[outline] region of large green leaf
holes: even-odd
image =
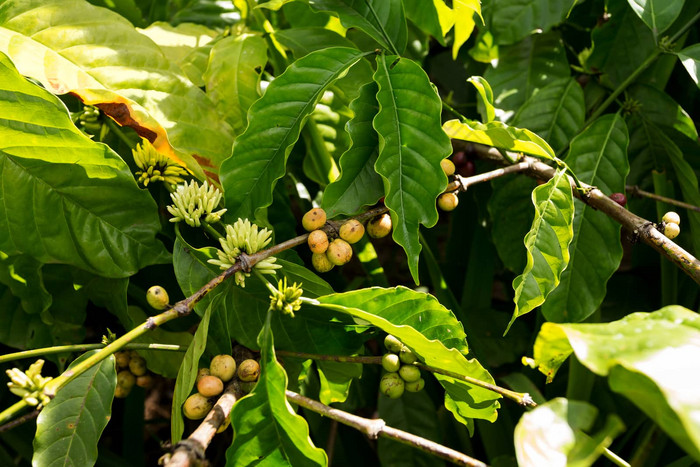
[[[139,190],[128,168],[118,155],[106,146],[91,141],[74,126],[63,104],[48,92],[22,78],[7,57],[0,54],[0,188],[0,250],[9,255],[26,254],[41,262],[67,263],[106,277],[127,277],[145,266],[168,260],[168,254],[154,236],[160,229],[156,205],[147,192]]]
[[[74,93],[87,104],[96,105],[122,124],[130,126],[153,142],[159,151],[184,164],[202,178],[206,172],[214,176],[223,160],[229,155],[232,141],[229,126],[219,118],[212,103],[202,91],[177,71],[155,43],[140,33],[124,18],[108,9],[95,7],[83,0],[12,0],[4,3],[0,13],[0,50],[10,56],[22,74],[36,79],[55,94]]]
[[[495,97],[496,117],[503,122],[508,121],[524,102],[538,90],[559,78],[567,78],[571,75],[565,51],[558,34],[551,32],[550,33],[530,36],[514,45],[500,47],[497,66],[490,66],[484,74],[484,78],[490,83]]]
[[[628,0],[629,5],[633,10],[651,30],[655,38],[658,38],[676,19],[682,10],[685,0]]]
[[[454,21],[452,11],[445,4],[443,0],[403,0],[407,18],[417,25],[420,29],[434,37],[440,44],[445,45],[445,35],[453,25]]]
[[[37,420],[37,430],[33,445],[34,446],[33,465],[39,465],[43,467],[75,465],[88,467],[94,465],[97,459],[99,438],[111,417],[111,406],[116,386],[116,373],[114,357],[110,356],[101,362],[93,366],[60,389],[53,400],[41,411]],[[71,364],[70,368],[89,357],[94,351],[85,354]]]
[[[42,264],[31,257],[26,255],[21,255],[9,257],[0,252],[0,283],[9,287],[13,295],[21,299],[22,307],[27,314],[35,314],[42,313],[48,310],[52,302],[51,294],[47,291],[43,279],[42,268]]]
[[[654,87],[641,84],[637,84],[628,88],[626,92],[629,98],[634,100],[641,105],[640,111],[644,118],[653,122],[660,127],[670,127],[682,133],[689,138],[696,141],[698,137],[697,129],[693,120],[683,108],[670,96],[666,93]]]
[[[493,12],[491,23],[491,29],[497,44],[506,45],[515,43],[535,32],[545,33],[563,21],[575,4],[577,0],[493,0],[490,7]]]
[[[247,125],[247,112],[253,102],[260,97],[260,77],[267,61],[267,48],[262,37],[250,34],[244,34],[239,36],[225,38],[214,45],[209,56],[209,62],[204,77],[207,93],[215,104],[219,112],[233,128],[235,134],[241,134]]]
[[[421,247],[418,237],[420,223],[431,228],[439,219],[434,201],[447,185],[447,180],[440,166],[440,161],[448,156],[452,150],[449,140],[440,126],[441,101],[432,86],[428,77],[418,64],[408,59],[401,59],[392,65],[395,58],[379,55],[377,59],[377,68],[375,79],[379,87],[377,98],[380,110],[374,119],[373,125],[379,135],[379,155],[374,167],[384,180],[385,202],[390,211],[394,228],[393,239],[405,249],[408,259],[408,264],[414,281],[418,284],[418,260]]]
[[[376,203],[384,193],[381,177],[375,170],[375,164],[377,159],[379,141],[372,122],[379,109],[379,105],[376,98],[378,88],[376,83],[372,82],[363,86],[359,96],[352,103],[350,107],[354,114],[353,119],[348,122],[347,130],[352,140],[352,147],[342,155],[339,162],[341,170],[341,176],[326,188],[323,199],[323,207],[330,218],[338,214],[354,214],[363,206]]]
[[[231,416],[235,436],[233,442],[227,451],[227,466],[255,465],[259,464],[281,466],[304,466],[327,465],[328,461],[325,451],[314,446],[309,435],[309,428],[304,418],[294,412],[287,401],[285,393],[288,381],[284,368],[276,361],[273,335],[271,327],[272,316],[275,312],[270,310],[258,340],[261,351],[261,375],[252,393],[235,404]]]
[[[611,443],[614,437],[624,431],[624,426],[616,415],[609,416],[603,428],[593,436],[586,434],[593,427],[598,411],[593,405],[583,402],[557,398],[536,407],[533,411],[524,414],[515,429],[515,446],[519,466],[526,467],[550,466],[555,467],[586,467],[592,465],[596,460]]]
[[[574,136],[576,136],[583,127],[585,119],[585,104],[583,90],[577,81],[571,78],[554,81],[540,90],[525,102],[513,119],[512,125],[526,127],[537,134],[550,144],[553,149],[558,152],[566,147]]]
[[[696,460],[700,460],[700,401],[697,396],[698,378],[700,374],[700,318],[696,313],[679,306],[669,306],[652,313],[635,313],[615,322],[603,324],[561,324],[545,323],[537,338],[534,349],[534,357],[543,373],[551,380],[565,359],[573,352],[581,363],[598,375],[608,377],[608,383],[613,391],[623,394],[652,419],[673,439]]]
[[[694,44],[685,48],[677,54],[679,58],[689,74],[692,80],[700,87],[700,44]]]
[[[407,42],[407,29],[404,8],[401,0],[306,0],[314,10],[329,13],[339,18],[345,28],[359,28],[369,35],[389,51],[397,55],[404,52]]]
[[[487,382],[493,382],[492,378],[476,359],[468,359],[464,357],[468,350],[462,325],[451,312],[442,306],[434,297],[402,287],[392,288],[373,288],[323,296],[317,299],[320,305],[345,313],[363,322],[367,322],[397,337],[415,353],[426,365],[468,376]],[[453,378],[436,374],[437,378],[446,390],[446,406],[462,423],[467,423],[467,419],[476,418],[496,420],[499,395],[484,389]]]
[[[362,364],[356,363],[351,363],[327,361],[318,360],[316,364],[318,370],[320,383],[319,400],[323,403],[327,405],[338,402],[345,402],[349,394],[350,386],[353,379],[362,377],[363,368]]]
[[[476,121],[465,122],[455,119],[443,123],[443,129],[450,138],[483,144],[515,152],[520,152],[547,159],[556,159],[555,153],[548,143],[539,136],[527,129],[518,128],[496,121],[483,124]]]
[[[287,158],[299,136],[303,124],[323,94],[324,90],[349,68],[362,58],[363,54],[356,49],[335,47],[313,52],[296,61],[280,76],[270,83],[263,96],[250,108],[248,128],[236,139],[233,149],[233,155],[222,164],[221,178],[225,193],[228,216],[234,219],[239,218],[255,219],[256,211],[272,204],[272,190],[276,181],[284,175]]]
[[[550,180],[533,191],[532,198],[536,213],[530,230],[524,240],[527,251],[527,262],[523,273],[513,280],[515,309],[508,329],[517,317],[524,315],[543,303],[549,294],[558,286],[563,270],[567,267],[570,255],[568,249],[573,237],[573,228],[574,208],[572,190],[568,176],[564,170],[558,170]]]
[[[594,209],[577,199],[575,203],[575,214],[573,222],[573,241],[569,247],[570,257],[569,265],[562,274],[560,284],[548,297],[542,308],[543,315],[550,321],[561,322],[579,322],[592,314],[601,304],[606,294],[606,283],[619,266],[623,253],[620,237],[620,225],[605,214]],[[595,186],[607,194],[624,192],[629,166],[627,159],[628,133],[624,120],[618,114],[609,114],[598,119],[572,141],[567,163],[581,181]]]

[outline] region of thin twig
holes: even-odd
[[[633,196],[640,197],[644,197],[658,201],[690,210],[697,212],[700,212],[700,206],[697,206],[670,198],[645,191],[635,185],[633,186],[627,185],[625,190]]]
[[[35,418],[39,416],[39,410],[35,410],[0,426],[0,433],[7,431],[28,421]]]
[[[46,348],[35,349],[7,354],[0,356],[0,363],[4,363],[15,360],[31,358],[63,353],[84,352],[104,348],[108,344],[80,344],[74,345],[55,346]],[[121,348],[128,350],[156,350],[169,351],[186,352],[188,346],[180,345],[163,344],[151,343],[130,343]]]

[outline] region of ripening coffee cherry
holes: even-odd
[[[324,210],[320,208],[313,208],[305,214],[302,219],[302,225],[304,229],[310,232],[321,228],[326,222],[326,214]]]
[[[439,196],[437,203],[439,208],[444,211],[448,212],[454,210],[457,206],[459,201],[457,195],[454,193],[444,193]]]
[[[200,381],[198,380],[205,376],[209,376],[211,374],[209,368],[199,368],[197,375],[196,381]]]
[[[452,156],[452,161],[456,167],[462,167],[468,160],[466,153],[463,151],[456,151]]]
[[[399,398],[403,394],[405,387],[405,383],[403,379],[396,373],[387,373],[381,378],[380,383],[380,392],[390,398],[395,399]]]
[[[396,372],[400,370],[401,364],[400,360],[398,355],[394,353],[386,353],[382,358],[382,367],[388,372]]]
[[[418,380],[421,376],[420,370],[418,367],[411,365],[402,365],[399,370],[399,374],[404,381],[409,382],[413,382]]]
[[[324,231],[320,230],[313,230],[309,235],[307,241],[308,246],[312,253],[322,254],[325,253],[328,247],[329,243],[327,235]]]
[[[183,412],[185,417],[192,420],[196,420],[204,418],[208,413],[212,409],[213,405],[208,398],[199,393],[195,393],[187,398],[183,405]]]
[[[236,360],[230,355],[221,354],[214,357],[211,362],[209,370],[210,374],[219,378],[224,382],[230,381],[233,377],[236,371]]]
[[[312,256],[312,265],[318,272],[323,273],[330,271],[334,266],[327,257],[325,253],[314,253]]]
[[[399,354],[399,357],[401,361],[405,364],[409,365],[417,361],[417,357],[416,356],[408,347],[404,346],[403,346]]]
[[[664,227],[664,234],[667,238],[672,239],[676,238],[679,235],[680,231],[679,225],[674,223],[667,223]]]
[[[405,385],[405,390],[409,392],[417,392],[421,391],[424,387],[425,386],[425,382],[423,378],[419,378],[418,380],[410,382],[406,382]]]
[[[446,176],[450,176],[454,174],[455,172],[455,165],[451,160],[447,159],[443,159],[440,163],[442,169]]]
[[[387,212],[381,215],[376,217],[368,222],[367,227],[367,232],[370,237],[375,238],[383,238],[391,232],[392,226],[392,221],[390,216]]]
[[[130,352],[128,351],[122,351],[114,353],[117,368],[124,368],[128,367],[130,359]]]
[[[398,354],[404,346],[399,339],[392,335],[387,335],[384,340],[384,344],[387,349],[391,352]]]
[[[334,265],[341,266],[349,262],[352,257],[352,249],[349,243],[339,237],[332,242],[330,244],[326,253],[328,260]]]
[[[467,160],[459,169],[459,174],[464,177],[469,177],[474,176],[476,172],[476,168],[474,162],[470,160]]]
[[[203,396],[208,397],[213,397],[218,395],[222,393],[224,388],[223,383],[219,378],[215,376],[210,375],[200,378],[197,382],[197,389],[199,393]]]
[[[136,354],[132,354],[129,363],[129,370],[133,375],[137,376],[141,376],[146,374],[147,370],[146,362],[143,358]]]
[[[169,301],[169,297],[167,291],[163,287],[159,286],[153,286],[148,289],[146,297],[148,304],[152,307],[157,310],[162,310],[168,307]]]
[[[152,375],[150,374],[145,374],[147,375],[138,376],[136,379],[136,385],[143,388],[148,389],[149,389],[154,386],[155,381]]]
[[[618,204],[624,207],[627,203],[627,197],[622,193],[616,192],[618,193],[611,193],[610,198]]]
[[[129,390],[133,387],[136,381],[136,377],[128,370],[121,370],[117,375],[117,386]]]
[[[238,377],[241,381],[248,382],[256,381],[260,374],[260,367],[257,361],[252,359],[248,359],[241,363],[238,369]]]
[[[365,228],[360,222],[355,219],[349,219],[340,227],[339,234],[340,238],[351,244],[358,242],[363,236],[365,232]]]
[[[663,215],[662,221],[667,224],[673,224],[680,225],[680,217],[676,212],[670,211]]]

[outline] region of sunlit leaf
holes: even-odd
[[[649,27],[656,38],[672,25],[682,10],[685,0],[627,0],[632,9],[642,20]]]
[[[677,55],[689,74],[692,80],[700,87],[700,44],[695,44],[681,50]]]
[[[482,76],[473,76],[466,80],[475,87],[481,99],[484,110],[482,117],[483,122],[486,123],[493,121],[495,117],[495,111],[493,103],[493,92],[488,82]]]
[[[403,0],[407,18],[417,25],[420,29],[433,36],[439,42],[445,46],[445,35],[453,25],[454,19],[452,12],[445,4],[443,0]]]
[[[345,402],[348,396],[352,380],[361,377],[363,368],[362,364],[327,361],[318,360],[316,364],[318,370],[320,382],[319,400],[323,403],[327,405],[338,402]]]
[[[475,14],[481,18],[481,9],[479,0],[453,0],[454,38],[452,49],[452,53],[453,59],[456,59],[461,47],[470,37],[476,23],[474,17]]]

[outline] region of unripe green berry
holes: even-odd
[[[663,216],[662,221],[667,224],[674,224],[679,225],[680,223],[680,217],[676,212],[670,211]]]
[[[337,266],[341,266],[349,262],[352,257],[352,249],[349,243],[342,239],[337,238],[330,244],[326,253],[327,258],[332,264]]]
[[[334,265],[328,258],[325,253],[314,253],[312,256],[312,264],[314,268],[317,272],[323,273],[327,272],[333,269]]]
[[[146,362],[143,358],[136,354],[133,354],[130,359],[129,364],[129,370],[136,376],[140,376],[145,375],[147,371]]]
[[[197,389],[199,393],[203,396],[208,397],[213,397],[218,395],[222,393],[224,388],[223,383],[219,378],[215,376],[210,375],[200,378],[197,382]]]
[[[321,228],[326,222],[326,214],[324,210],[320,208],[314,208],[309,211],[303,216],[302,221],[302,225],[304,229],[310,232]]]
[[[405,388],[405,384],[403,379],[401,379],[397,373],[387,373],[381,378],[380,383],[380,392],[390,398],[395,399],[399,398],[403,393]]]
[[[124,368],[128,367],[130,359],[130,352],[128,351],[121,351],[114,354],[117,368]]]
[[[115,389],[115,395],[114,393],[115,398],[123,398],[127,397],[131,390],[131,388],[127,389],[121,386],[116,386]]]
[[[382,367],[388,372],[397,372],[401,366],[400,360],[398,355],[393,353],[388,353],[383,356],[382,361]]]
[[[447,159],[443,159],[440,163],[441,167],[445,174],[445,175],[450,176],[454,174],[455,172],[455,166],[453,162],[451,160]]]
[[[667,238],[672,239],[676,238],[679,235],[680,231],[679,225],[674,223],[667,223],[664,227],[664,234]]]
[[[364,236],[365,230],[364,226],[360,222],[355,219],[351,219],[343,223],[339,230],[339,236],[344,240],[350,244],[353,244],[357,242]]]
[[[404,346],[401,350],[399,354],[400,360],[405,364],[411,364],[415,362],[416,362],[417,358],[415,355],[408,347]]]
[[[387,349],[391,352],[398,354],[404,346],[399,340],[399,339],[392,335],[387,335],[384,340],[384,344]]]
[[[238,369],[238,377],[241,381],[248,382],[255,381],[258,379],[260,372],[260,367],[257,361],[252,359],[248,359],[241,363]]]
[[[210,365],[209,371],[212,376],[216,376],[224,382],[230,381],[233,377],[236,371],[236,361],[232,356],[223,354],[222,355],[218,355],[213,358]]]
[[[454,210],[457,206],[459,201],[457,195],[453,193],[443,193],[438,199],[438,207],[442,210],[448,212]]]
[[[167,291],[163,287],[159,286],[153,286],[148,289],[146,297],[148,304],[152,307],[157,310],[162,310],[168,307],[169,301],[169,297]]]
[[[307,241],[308,246],[312,253],[322,254],[325,253],[328,247],[329,243],[327,235],[324,231],[320,230],[313,230],[309,235]]]
[[[383,238],[391,232],[392,226],[392,222],[391,217],[387,212],[381,215],[376,217],[368,222],[367,227],[367,233],[370,237],[375,238]]]
[[[128,370],[121,370],[117,375],[117,386],[125,389],[130,390],[134,385],[136,381],[136,377]]]
[[[195,393],[187,398],[183,405],[183,415],[189,419],[196,420],[204,418],[208,413],[212,409],[213,405],[208,398],[199,393]]]
[[[423,378],[419,378],[418,380],[410,382],[406,382],[405,385],[405,390],[409,392],[417,392],[421,391],[424,387],[425,386],[425,382]]]
[[[420,369],[415,366],[408,364],[410,365],[402,365],[399,370],[399,374],[402,379],[407,382],[412,382],[416,381],[421,378]]]

